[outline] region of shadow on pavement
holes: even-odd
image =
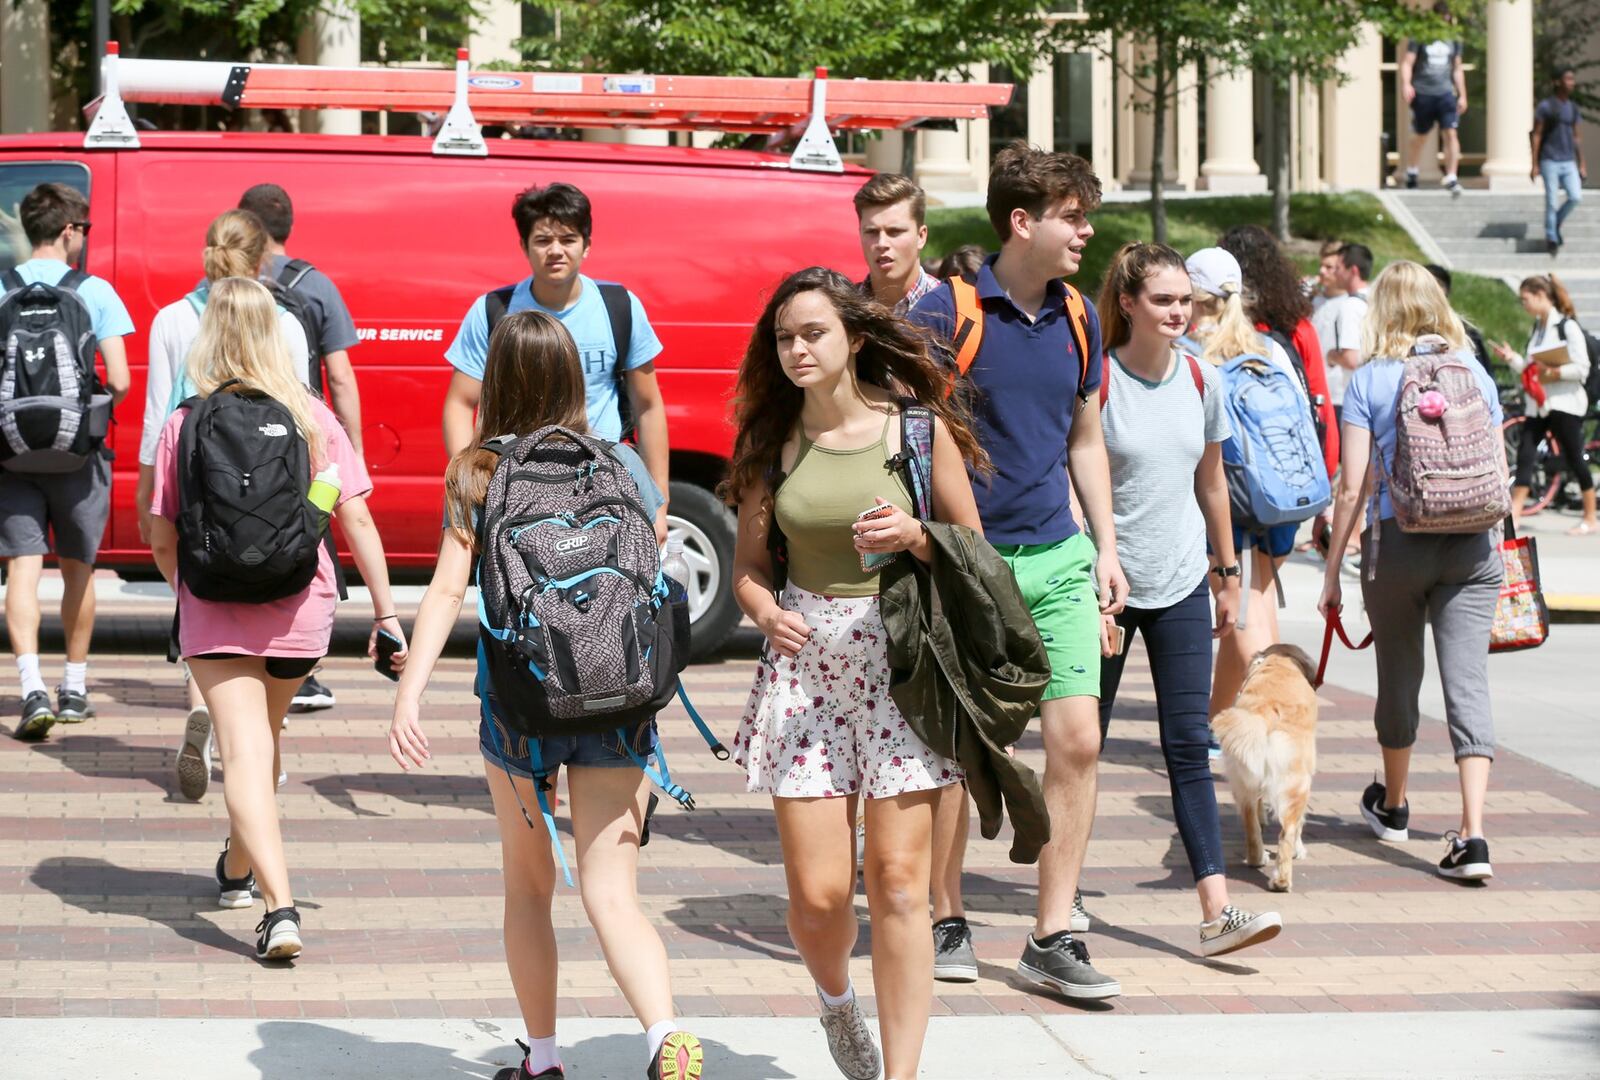
[[[448,1049],[417,1042],[389,1042],[307,1021],[272,1021],[261,1023],[256,1030],[263,1045],[249,1054],[249,1061],[259,1072],[260,1080],[364,1080],[369,1077],[392,1077],[402,1080],[425,1077],[431,1080],[487,1080],[500,1065],[464,1060]]]
[[[189,710],[189,704],[180,666],[173,665],[170,669],[172,678],[163,680],[95,676],[90,688],[92,697],[106,696],[124,706],[161,709],[172,712],[180,723]]]
[[[800,962],[786,928],[787,896],[753,893],[698,897],[682,896],[676,905],[665,912],[665,919],[684,932],[719,944],[733,946],[768,959],[788,963]],[[856,955],[864,955],[868,936],[864,933],[857,943]],[[729,912],[728,921],[724,921],[714,913]]]
[[[358,806],[352,796],[354,792],[377,794],[424,806],[456,804],[493,816],[493,806],[485,780],[481,775],[457,775],[419,771],[404,773],[397,769],[392,772],[367,772],[344,775],[328,775],[304,779],[303,783],[325,799],[354,816],[363,817],[384,817],[388,815]]]
[[[93,718],[84,725],[58,725],[52,729],[50,739],[37,745],[35,751],[51,758],[81,776],[98,780],[143,780],[170,797],[176,797],[175,755],[169,748],[131,745],[116,737],[79,733],[94,723]]]
[[[30,881],[70,906],[93,914],[131,916],[163,925],[179,937],[205,947],[254,958],[253,940],[234,935],[197,915],[200,910],[215,910],[216,885],[210,874],[122,868],[101,859],[58,857],[42,860],[30,874]],[[169,900],[180,897],[192,901],[193,914],[161,914],[159,900]]]

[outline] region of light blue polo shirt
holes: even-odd
[[[91,316],[93,331],[97,340],[131,335],[135,329],[129,313],[109,282],[91,275],[77,287],[76,291],[87,307]],[[41,283],[56,286],[71,268],[65,262],[54,259],[29,259],[15,268],[22,280],[29,284]]]
[[[517,283],[507,306],[507,314],[528,310],[540,310],[559,320],[574,338],[584,371],[590,432],[601,439],[616,440],[621,437],[621,421],[618,409],[616,373],[619,353],[600,291],[593,279],[580,274],[581,289],[577,300],[565,310],[552,310],[538,303],[533,297],[531,276]],[[488,330],[485,295],[475,299],[445,356],[456,369],[473,378],[482,380],[487,358]],[[631,371],[653,361],[663,350],[638,298],[630,292],[633,331],[622,370]]]

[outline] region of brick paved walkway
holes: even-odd
[[[291,718],[284,750],[290,780],[281,797],[293,882],[306,922],[308,956],[290,969],[261,967],[248,956],[258,912],[218,911],[210,871],[226,827],[219,783],[200,805],[176,799],[171,760],[181,724],[182,695],[172,667],[148,657],[96,657],[93,672],[101,716],[36,746],[0,741],[0,1016],[473,1017],[515,1015],[499,939],[498,847],[476,747],[468,661],[447,660],[428,697],[435,768],[409,777],[392,766],[383,738],[390,692],[361,660],[330,660],[323,677],[340,695],[336,710]],[[1137,1012],[1268,1012],[1595,1007],[1600,1000],[1600,791],[1506,752],[1496,764],[1489,819],[1497,877],[1487,888],[1452,885],[1430,873],[1457,812],[1456,782],[1441,724],[1425,723],[1412,795],[1412,842],[1379,845],[1354,810],[1376,760],[1367,698],[1325,689],[1318,778],[1294,895],[1267,894],[1262,873],[1243,867],[1237,820],[1220,786],[1233,893],[1242,906],[1280,909],[1288,930],[1272,944],[1214,963],[1195,956],[1197,908],[1171,818],[1146,667],[1131,663],[1102,768],[1099,817],[1084,884],[1096,961],[1125,987],[1111,1010]],[[676,708],[662,719],[674,771],[698,797],[695,813],[662,812],[644,859],[641,888],[672,953],[681,1016],[813,1015],[811,987],[786,938],[780,855],[768,804],[745,794],[739,772],[710,758]],[[935,1012],[958,1014],[1064,1012],[1071,1006],[1027,992],[1011,970],[1032,914],[1035,870],[1006,863],[1007,839],[972,844],[966,885],[984,977],[974,986],[939,986]],[[573,890],[557,898],[564,1013],[599,1017],[626,1016]],[[692,668],[687,683],[715,729],[731,731],[748,687],[750,659]],[[852,977],[870,994],[866,925]],[[1502,703],[1502,724],[1537,723]],[[1037,736],[1020,751],[1042,766]],[[7,724],[15,714],[13,697],[0,699]]]

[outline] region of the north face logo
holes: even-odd
[[[288,430],[286,426],[278,423],[271,423],[257,428],[264,435],[270,437],[282,437],[288,435]]]

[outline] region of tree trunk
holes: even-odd
[[[1270,170],[1273,195],[1271,217],[1272,232],[1281,243],[1290,240],[1291,159],[1292,117],[1290,84],[1286,75],[1272,79],[1270,92],[1271,110],[1271,155]]]
[[[907,177],[914,177],[915,173],[917,140],[918,136],[916,130],[901,130],[902,146],[900,172]]]
[[[1167,58],[1159,35],[1156,39],[1156,67],[1153,97],[1152,148],[1150,171],[1151,213],[1152,234],[1154,242],[1164,244],[1168,241],[1168,225],[1164,194],[1165,178],[1164,156],[1168,98],[1170,87]]]

